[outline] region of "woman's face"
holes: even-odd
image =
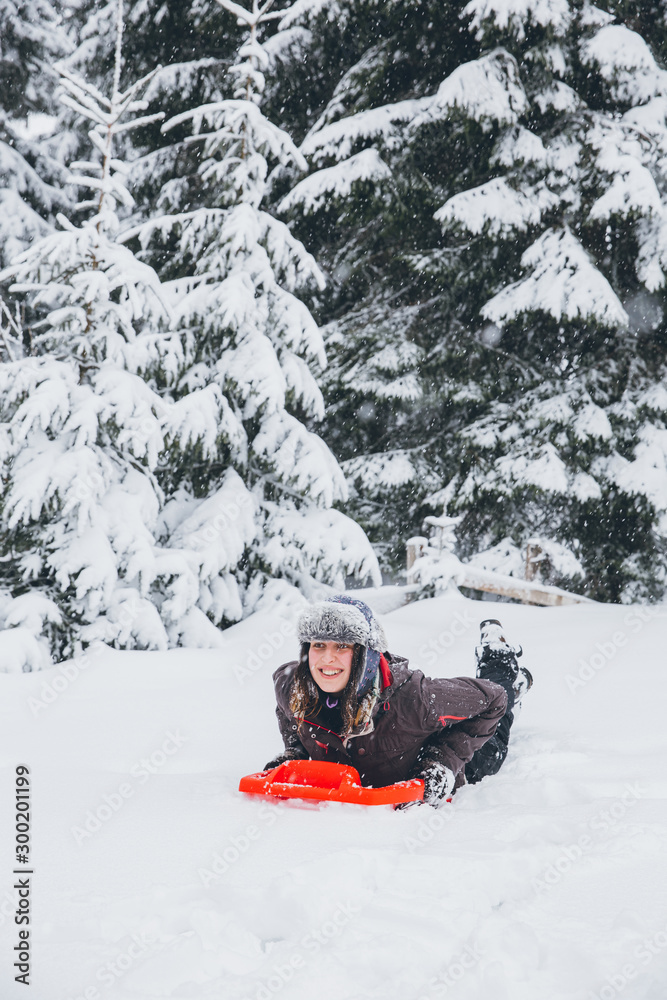
[[[309,656],[309,667],[314,681],[321,690],[327,693],[336,693],[342,691],[346,686],[350,677],[354,648],[353,644],[341,643],[330,641],[316,641],[310,643]]]

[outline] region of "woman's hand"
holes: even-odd
[[[421,775],[425,785],[424,790],[424,802],[435,807],[441,805],[452,793],[454,789],[456,778],[452,771],[442,763],[432,762],[425,767]]]
[[[307,759],[309,758],[293,753],[285,752],[264,765],[263,771],[267,771],[275,768],[288,761],[293,760]]]
[[[424,795],[423,799],[400,804],[395,807],[399,809],[406,809],[416,805],[427,804],[437,809],[451,795],[454,789],[456,778],[453,772],[446,765],[430,760],[415,777],[420,778],[424,781]]]

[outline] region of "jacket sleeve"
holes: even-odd
[[[457,776],[476,751],[492,737],[507,708],[507,694],[501,686],[489,681],[468,678],[436,679],[423,678],[422,685],[423,726],[424,740],[416,766],[417,773],[435,762],[445,765]]]
[[[276,762],[291,759],[309,759],[309,755],[299,738],[296,723],[289,710],[289,692],[296,663],[292,662],[280,666],[273,675],[276,697],[276,714],[280,731],[284,745],[284,753],[276,757]]]
[[[276,706],[276,712],[279,726],[285,749],[285,759],[308,759],[309,755],[298,737],[296,725],[289,719],[280,706]]]

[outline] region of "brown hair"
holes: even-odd
[[[319,694],[320,690],[313,679],[309,665],[309,655],[310,643],[302,643],[298,665],[294,675],[290,695],[290,709],[297,720],[302,723],[307,717],[316,718],[321,706]],[[340,694],[341,700],[341,714],[343,725],[342,735],[348,734],[360,721],[363,715],[364,698],[360,707],[357,698],[357,689],[362,667],[364,647],[355,643],[350,675],[347,685]]]

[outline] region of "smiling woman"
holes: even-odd
[[[278,720],[286,751],[265,766],[265,771],[287,760],[304,759],[324,760],[356,767],[364,786],[383,786],[418,776],[425,781],[424,801],[436,807],[464,782],[472,783],[498,770],[506,756],[514,703],[533,678],[516,664],[519,653],[506,642],[499,622],[489,620],[482,623],[481,644],[477,648],[477,678],[427,678],[419,671],[409,669],[407,659],[388,653],[385,632],[367,604],[343,594],[310,606],[299,618],[297,630],[301,645],[300,660],[284,664],[274,673]]]

